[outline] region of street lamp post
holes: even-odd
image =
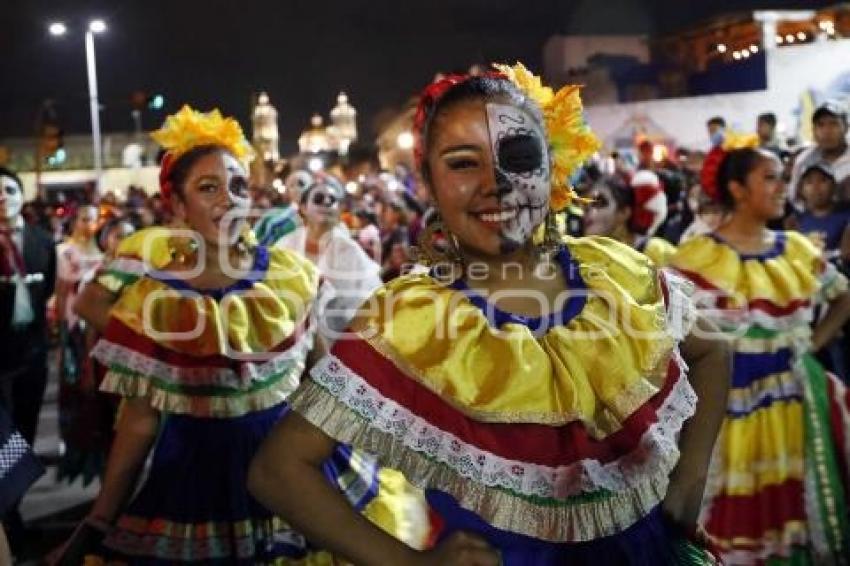
[[[94,39],[95,28],[94,24],[100,20],[91,23],[86,33],[85,38],[88,82],[93,148],[95,175],[95,197],[100,196],[102,176],[102,150],[97,82]]]
[[[99,106],[94,38],[94,34],[104,33],[107,29],[104,21],[100,19],[95,19],[90,22],[85,34],[86,61],[92,136],[93,157],[95,173],[95,197],[99,196],[101,188],[103,164],[101,134],[99,114]],[[48,29],[53,36],[63,36],[68,29],[62,22],[53,22]]]

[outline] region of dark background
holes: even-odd
[[[201,109],[217,106],[247,126],[253,92],[266,89],[279,112],[283,151],[294,150],[296,137],[316,111],[326,116],[340,90],[345,90],[358,111],[361,135],[372,136],[376,117],[384,109],[400,106],[439,71],[462,70],[477,62],[521,60],[540,73],[544,41],[555,33],[669,33],[722,13],[765,8],[817,8],[835,3],[815,0],[708,1],[654,0],[274,0],[257,1],[247,0],[0,0],[0,137],[32,135],[38,107],[45,98],[54,98],[65,132],[89,132],[83,29],[91,17],[103,17],[110,29],[96,38],[96,45],[103,131],[131,131],[130,94],[138,90],[164,94],[168,113],[186,101]],[[61,18],[70,29],[64,38],[52,38],[46,31],[47,22]],[[146,111],[143,118],[146,130],[159,125],[165,112]]]

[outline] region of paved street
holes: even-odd
[[[37,453],[47,465],[47,472],[30,490],[24,498],[21,510],[25,520],[32,529],[27,538],[21,564],[38,564],[37,559],[42,557],[66,537],[85,513],[99,486],[97,480],[85,488],[79,479],[72,484],[56,481],[56,464],[60,448],[58,429],[58,378],[55,360],[51,357],[49,381],[44,406],[42,410],[35,448]],[[50,356],[55,356],[55,350]]]

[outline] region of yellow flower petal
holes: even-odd
[[[205,114],[195,110],[185,104],[176,114],[168,116],[162,128],[151,133],[153,139],[176,158],[184,154],[193,148],[203,145],[215,145],[223,147],[240,160],[249,161],[254,157],[253,149],[246,139],[240,126],[234,118],[224,118],[217,108]]]
[[[554,165],[552,172],[552,191],[550,199],[551,208],[556,211],[564,210],[575,197],[569,182],[572,176],[590,156],[600,149],[601,143],[584,121],[582,102],[580,96],[580,87],[576,85],[567,85],[555,92],[549,87],[543,85],[541,79],[532,73],[520,62],[512,67],[495,63],[494,68],[509,78],[519,90],[538,104],[543,114]]]

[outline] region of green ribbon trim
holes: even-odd
[[[765,328],[757,326],[751,326],[744,335],[743,338],[762,339],[772,339],[780,335],[782,333],[779,331]]]
[[[820,516],[830,550],[837,557],[842,557],[847,550],[846,545],[850,537],[850,523],[848,523],[845,495],[838,468],[829,418],[829,405],[827,376],[820,365],[810,353],[802,357],[801,361],[806,374],[803,379],[804,389],[805,426],[804,433],[807,474],[812,473],[817,487],[817,500]]]
[[[115,278],[127,285],[131,284],[137,281],[141,278],[140,274],[117,270],[118,269],[111,269],[107,268],[102,275],[107,275]]]
[[[251,387],[244,389],[234,389],[209,385],[199,386],[193,386],[182,384],[178,384],[148,375],[144,375],[117,364],[109,366],[109,371],[119,374],[123,377],[132,380],[147,380],[156,388],[171,393],[182,395],[189,395],[211,397],[234,397],[256,392],[274,385],[289,375],[296,364],[292,365],[280,372],[272,375],[264,380],[254,382]]]

